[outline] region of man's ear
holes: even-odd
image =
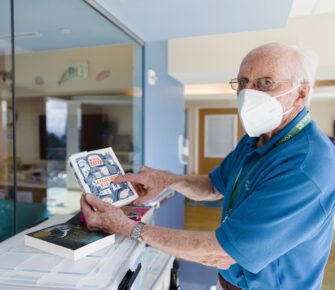
[[[297,99],[297,101],[301,104],[305,104],[308,96],[311,90],[311,86],[310,83],[303,83],[300,88],[299,91],[299,95]]]

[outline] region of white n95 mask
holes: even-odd
[[[276,99],[279,97],[288,94],[296,89],[301,86],[299,85],[292,89],[282,94],[276,96],[272,96],[264,92],[252,89],[245,89],[241,90],[238,96],[238,110],[241,121],[244,128],[247,133],[250,137],[258,137],[263,134],[271,131],[277,128],[281,124],[283,116],[284,115],[292,111],[293,107],[284,113],[281,103]]]

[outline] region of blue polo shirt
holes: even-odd
[[[219,270],[222,277],[232,284],[244,289],[287,289],[292,290],[309,289],[320,289],[324,270],[330,250],[333,233],[335,197],[335,147],[330,141],[317,127],[314,121],[310,122],[300,133],[288,141],[274,147],[277,142],[290,131],[307,112],[305,108],[293,120],[266,144],[259,148],[255,147],[258,138],[252,138],[245,134],[234,151],[230,153],[218,167],[209,174],[212,182],[216,189],[224,195],[223,218],[228,207],[234,184],[239,171],[242,166],[241,180],[260,157],[267,153],[266,157],[262,160],[240,188],[227,221],[222,221],[216,232],[216,236],[221,246],[237,263],[226,270]]]

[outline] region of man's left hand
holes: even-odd
[[[102,231],[110,233],[114,233],[129,237],[133,231],[136,223],[128,218],[121,209],[117,207],[103,201],[91,194],[82,195],[80,202],[81,204],[81,209],[86,221],[87,228],[92,231]],[[96,209],[95,212],[90,206],[90,205]]]

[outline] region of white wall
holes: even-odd
[[[310,109],[311,115],[313,119],[321,130],[328,136],[331,137],[335,136],[333,129],[334,124],[335,120],[335,99],[323,99],[313,100],[312,98]]]
[[[238,68],[241,61],[248,51],[262,44],[270,42],[279,42],[289,44],[299,44],[310,48],[316,51],[319,56],[319,66],[317,79],[335,79],[335,58],[334,54],[335,44],[335,39],[332,35],[335,24],[335,13],[324,14],[290,18],[287,25],[284,29],[258,31],[211,36],[191,38],[169,40],[169,74],[185,84],[200,83],[222,83],[227,82],[237,75]],[[235,21],[244,21],[238,19]]]
[[[114,93],[116,91],[133,93],[134,73],[134,57],[139,54],[134,52],[134,46],[130,44],[117,45],[94,47],[88,47],[62,50],[17,54],[15,62],[16,82],[16,93],[17,97],[24,97],[29,96],[33,97],[40,96],[58,96],[106,93]],[[88,62],[88,77],[83,80],[74,80],[58,84],[67,66],[84,62]],[[108,78],[99,81],[95,78],[102,70],[109,70],[110,74]],[[36,85],[34,80],[36,76],[41,76],[45,82],[41,85]],[[10,56],[6,56],[6,66],[10,70]],[[138,75],[138,68],[135,73]]]

